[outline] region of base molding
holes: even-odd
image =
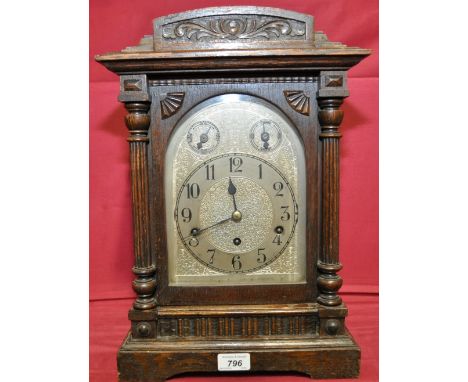
[[[251,361],[251,372],[298,372],[307,374],[312,378],[355,378],[359,376],[360,349],[347,330],[342,335],[311,338],[286,337],[273,339],[269,338],[246,339],[194,340],[174,341],[132,339],[131,332],[127,335],[118,353],[118,359],[119,381],[124,382],[161,382],[177,374],[203,372],[217,372],[217,354],[222,353],[250,353]],[[233,372],[221,372],[228,375]]]

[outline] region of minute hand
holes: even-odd
[[[198,236],[205,231],[215,227],[216,226],[220,225],[232,219],[231,217],[230,217],[213,224],[213,225],[197,230],[196,233],[193,233],[189,235],[183,239],[184,241],[189,238],[193,237]]]

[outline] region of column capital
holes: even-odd
[[[150,108],[150,102],[126,102],[125,106],[129,113],[125,117],[125,122],[128,129],[129,129],[130,135],[127,140],[131,142],[141,141],[148,142],[149,140],[147,135],[151,120],[148,112]]]
[[[329,138],[341,138],[342,134],[339,131],[339,127],[343,119],[344,114],[342,110],[339,110],[339,108],[343,102],[343,98],[319,98],[318,101],[319,110],[318,113],[318,118],[321,126],[320,139]]]

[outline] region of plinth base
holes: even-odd
[[[251,360],[251,372],[284,372],[293,371],[307,374],[312,378],[355,378],[359,376],[360,349],[348,332],[343,335],[332,337],[302,338],[255,339],[191,340],[166,341],[162,340],[132,340],[130,332],[118,352],[118,359],[119,381],[124,382],[159,382],[177,374],[199,372],[218,372],[217,363],[217,355],[221,353],[249,353]],[[233,372],[221,372],[227,374]]]

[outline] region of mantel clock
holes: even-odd
[[[117,356],[120,381],[162,381],[176,374],[190,372],[271,371],[298,371],[316,378],[356,377],[359,372],[360,350],[343,323],[348,310],[337,293],[342,283],[338,250],[339,154],[340,125],[343,115],[340,106],[347,95],[347,70],[369,55],[370,51],[329,41],[323,32],[314,31],[313,17],[280,9],[256,7],[218,7],[185,12],[155,19],[153,35],[145,36],[138,46],[98,56],[96,60],[120,76],[120,99],[128,111],[125,121],[129,130],[135,259],[133,288],[138,296],[128,314],[132,326]]]

